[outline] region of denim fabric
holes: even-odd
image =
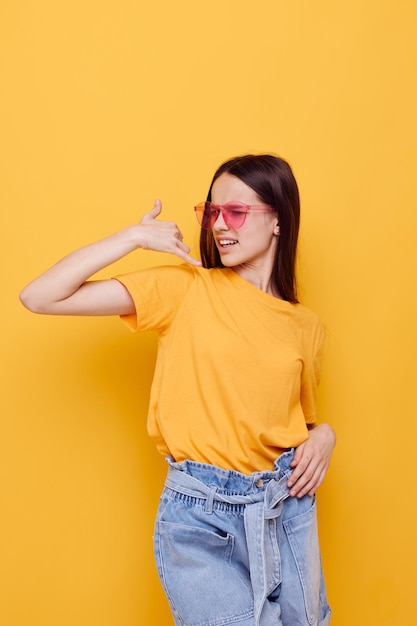
[[[328,626],[330,619],[330,609],[327,603],[318,542],[315,499],[306,495],[302,499],[290,498],[286,484],[291,471],[289,466],[294,452],[286,452],[276,461],[274,471],[257,472],[249,476],[233,471],[190,461],[177,463],[168,458],[170,466],[156,521],[154,541],[156,564],[177,626],[222,626],[230,624],[241,626]]]

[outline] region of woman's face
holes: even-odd
[[[212,228],[212,232],[223,266],[230,267],[249,266],[263,271],[272,267],[278,241],[278,216],[276,211],[262,211],[254,210],[248,212],[244,224],[238,229],[233,229],[227,226],[221,212]],[[238,178],[227,173],[222,173],[213,185],[211,196],[212,202],[219,205],[223,205],[232,201],[239,201],[247,205],[260,205],[264,204],[254,190]]]

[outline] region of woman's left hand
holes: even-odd
[[[332,452],[336,442],[336,437],[332,428],[327,424],[320,424],[309,429],[309,438],[297,447],[291,465],[293,471],[287,483],[287,485],[290,490],[290,496],[300,498],[307,494],[312,496],[324,480],[326,473],[330,463]]]

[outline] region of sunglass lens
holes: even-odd
[[[207,219],[206,204],[208,203],[201,203],[194,208],[196,216],[198,222],[202,228],[207,228]]]
[[[221,210],[225,223],[229,228],[238,229],[244,224],[248,207],[242,203],[236,202],[229,203],[222,207],[216,205],[208,201],[207,201],[196,206],[195,208],[197,220],[203,229],[208,230],[212,228],[218,217]]]
[[[247,209],[245,205],[238,203],[229,203],[223,210],[223,214],[225,221],[229,227],[234,229],[238,229],[244,224],[247,211]]]
[[[204,210],[202,216],[202,220],[201,224],[203,229],[211,229],[216,219],[218,212],[212,206],[211,202],[204,202]]]

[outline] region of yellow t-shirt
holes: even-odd
[[[148,420],[148,431],[162,455],[170,455],[178,462],[188,459],[246,473],[271,469],[274,461],[284,450],[299,445],[308,437],[306,423],[315,423],[316,391],[319,377],[324,336],[323,327],[317,316],[301,304],[295,305],[268,295],[245,280],[229,268],[206,269],[189,265],[180,265],[142,270],[116,277],[127,288],[135,303],[136,314],[122,318],[132,330],[153,330],[159,333],[158,353],[151,393]]]

